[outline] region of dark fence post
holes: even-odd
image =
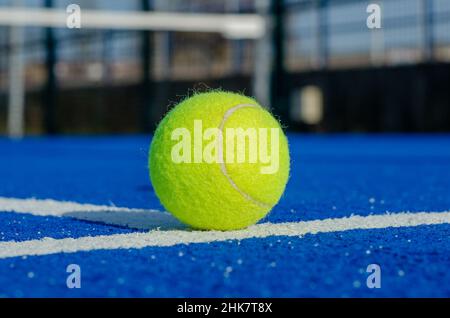
[[[43,97],[44,119],[44,129],[47,134],[55,134],[58,132],[56,116],[56,101],[57,81],[55,73],[55,67],[57,58],[56,55],[56,41],[54,35],[54,31],[50,26],[45,29],[45,49],[46,59],[45,59],[47,75],[47,80],[45,84]],[[45,8],[53,8],[53,0],[45,0]]]
[[[275,114],[279,116],[284,125],[289,123],[290,92],[287,86],[287,75],[284,64],[285,56],[285,23],[284,19],[285,15],[285,0],[272,0],[271,11],[273,19],[273,50],[274,56],[271,80],[271,93],[270,100],[271,108],[273,108]]]
[[[322,69],[327,67],[329,55],[329,49],[328,45],[329,37],[328,30],[329,26],[328,15],[328,0],[318,0],[319,28],[318,38],[319,46],[319,60],[320,58],[319,64]]]
[[[141,130],[143,132],[147,132],[151,131],[150,123],[151,121],[151,93],[152,87],[150,71],[151,67],[151,50],[150,31],[146,30],[141,31],[142,43],[141,51],[142,71],[142,80],[140,89],[141,91],[140,93],[142,97],[140,114]],[[144,12],[149,12],[151,8],[150,0],[141,0],[141,7]]]
[[[422,10],[423,18],[422,20],[424,32],[424,54],[425,62],[432,62],[434,58],[434,36],[433,31],[434,27],[433,25],[434,21],[433,16],[433,0],[423,0],[423,5]]]

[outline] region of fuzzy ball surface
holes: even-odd
[[[278,202],[284,191],[289,175],[290,158],[287,139],[282,130],[278,121],[252,98],[235,93],[219,91],[196,94],[182,101],[165,116],[156,129],[150,148],[149,161],[150,178],[154,189],[163,206],[179,220],[195,229],[212,230],[235,230],[244,228],[255,223],[264,217]]]

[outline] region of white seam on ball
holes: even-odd
[[[222,140],[222,143],[219,143],[218,151],[219,153],[219,158],[221,158],[220,167],[223,174],[227,179],[234,189],[240,193],[247,200],[252,202],[261,207],[266,208],[270,208],[271,206],[255,199],[248,194],[241,190],[234,181],[233,181],[226,168],[223,151],[223,143],[226,142],[223,136],[223,132],[224,126],[228,118],[236,111],[240,109],[245,107],[258,108],[259,106],[252,104],[239,104],[227,110],[224,115],[219,127],[220,139],[218,140]]]

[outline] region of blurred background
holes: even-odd
[[[450,132],[450,0],[385,0],[381,1],[339,0],[82,0],[76,1],[54,0],[0,0],[0,135],[15,136],[49,134],[108,134],[152,132],[163,115],[172,106],[192,92],[220,88],[252,95],[279,117],[288,130],[314,132]],[[48,13],[68,17],[66,10],[71,3],[81,6],[81,28],[68,28],[63,20],[53,19]],[[367,6],[373,2],[381,7],[381,29],[367,28]]]

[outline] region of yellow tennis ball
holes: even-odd
[[[195,95],[182,101],[167,114],[156,129],[150,148],[149,163],[150,176],[153,187],[163,206],[182,222],[196,229],[225,230],[241,229],[255,223],[266,215],[278,202],[284,191],[289,175],[290,164],[288,143],[278,121],[252,98],[235,93],[220,91],[212,91]]]

